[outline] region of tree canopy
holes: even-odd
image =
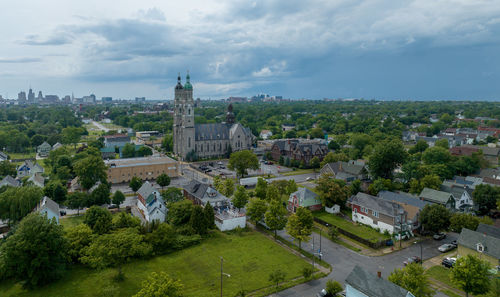
[[[256,170],[259,168],[259,162],[257,157],[252,151],[248,150],[242,150],[244,151],[233,152],[229,159],[228,168],[232,170],[236,170],[238,176],[241,177],[245,176],[247,173],[247,169],[251,169]]]

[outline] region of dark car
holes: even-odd
[[[60,210],[60,216],[65,216],[66,214],[66,210]]]
[[[414,256],[409,258],[405,261],[404,262],[404,266],[407,266],[408,264],[415,263],[421,263],[422,261],[419,256]]]
[[[454,263],[455,265],[456,259],[457,258],[446,258],[442,260],[442,265],[445,267],[449,268],[453,267]]]
[[[435,240],[441,240],[445,238],[446,238],[446,234],[444,233],[438,233],[434,235],[433,238]]]

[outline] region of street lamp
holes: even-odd
[[[224,258],[220,257],[221,263],[220,270],[221,268],[221,273],[220,280],[221,284],[220,295],[222,297],[223,295],[223,276],[230,277],[231,277],[231,275],[223,272],[223,259]]]

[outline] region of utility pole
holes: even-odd
[[[220,268],[221,272],[220,279],[220,288],[221,286],[220,295],[222,297],[223,295],[223,259],[224,258],[220,257],[221,263]]]

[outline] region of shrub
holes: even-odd
[[[309,279],[313,275],[313,271],[314,272],[312,267],[311,266],[307,266],[303,268],[302,273],[302,274],[305,279]]]

